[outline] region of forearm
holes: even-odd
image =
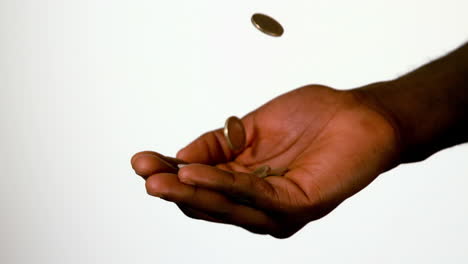
[[[442,149],[468,141],[468,43],[461,47],[446,56],[432,62],[395,80],[383,83],[371,85],[360,89],[375,102],[377,106],[391,120],[395,127],[399,137],[402,158],[401,162],[408,162],[421,160]]]

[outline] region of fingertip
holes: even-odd
[[[156,174],[151,176],[146,180],[145,185],[146,190],[149,195],[161,198],[163,198],[168,195],[171,189],[171,177],[174,177],[174,175],[167,173],[159,173],[161,174]]]
[[[227,177],[231,178],[229,171],[223,170],[213,166],[202,164],[194,163],[183,167],[183,168],[179,169],[178,174],[179,181],[185,184],[195,186],[205,187],[214,186],[221,181],[222,181]]]
[[[186,152],[187,147],[185,147],[181,149],[177,152],[176,157],[178,159],[182,160],[186,160],[187,156],[187,150]]]
[[[161,198],[164,198],[165,194],[163,193],[167,193],[167,187],[163,180],[163,176],[161,175],[155,175],[148,178],[145,183],[145,187],[148,195]]]
[[[140,154],[140,152],[139,152],[137,153],[136,153],[132,156],[130,162],[131,160],[131,165],[134,170],[134,161]]]
[[[141,176],[145,177],[149,176],[153,174],[164,172],[175,172],[176,168],[173,167],[161,158],[153,154],[143,154],[136,157],[134,161],[132,166],[135,171],[135,173]]]
[[[141,156],[147,155],[151,155],[160,157],[164,156],[156,152],[152,151],[142,151],[140,152],[139,152],[135,154],[131,157],[131,162],[132,168],[134,164],[136,159]]]
[[[132,167],[135,171],[135,173],[141,176],[146,176],[150,175],[153,167],[154,160],[153,156],[149,155],[140,155],[135,158],[133,162]]]
[[[184,160],[191,163],[196,163],[209,164],[211,165],[225,162],[229,160],[232,156],[231,152],[227,146],[227,144],[224,139],[223,133],[221,129],[218,129],[213,131],[207,132],[202,135],[189,144],[178,152],[176,156],[180,159]]]
[[[196,175],[198,166],[204,166],[200,164],[189,164],[179,169],[179,170],[177,175],[180,182],[190,185],[195,185],[195,183],[193,180],[194,175]]]
[[[209,157],[207,157],[207,153],[209,152],[209,149],[205,148],[207,147],[204,141],[198,139],[193,142],[178,151],[176,155],[176,158],[191,163],[201,162],[203,163],[207,161],[208,161]]]
[[[147,178],[145,182],[145,187],[148,195],[154,196],[158,197],[158,192],[157,192],[159,184],[156,176],[152,176],[148,178]]]

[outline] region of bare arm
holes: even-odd
[[[353,90],[341,91],[318,85],[306,86],[289,92],[274,99],[245,116],[242,120],[246,128],[247,140],[246,148],[239,154],[230,150],[220,129],[207,132],[178,152],[178,158],[192,164],[177,170],[167,164],[174,161],[155,152],[140,152],[132,158],[132,165],[136,172],[146,179],[146,188],[149,194],[176,203],[185,214],[193,218],[239,226],[253,232],[283,238],[289,237],[310,222],[326,215],[342,202],[370,184],[379,174],[404,162],[422,160],[440,149],[468,141],[468,46],[466,45],[448,55],[395,80],[373,84]],[[282,176],[272,176],[261,179],[252,173],[256,167],[266,165],[290,169]]]
[[[357,89],[358,92],[363,92],[364,96],[368,96],[384,114],[390,118],[399,132],[400,145],[402,153],[401,162],[419,161],[442,149],[468,141],[468,43],[461,47],[446,56],[432,62],[393,81],[380,83]]]

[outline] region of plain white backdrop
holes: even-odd
[[[143,180],[133,173],[128,159],[136,152],[149,149],[172,155],[203,132],[220,127],[229,115],[242,116],[276,96],[303,85],[315,83],[346,89],[397,77],[450,51],[468,40],[468,2],[464,0],[411,1],[355,0],[276,1],[268,0],[231,1],[91,0],[0,0],[0,263],[349,263],[468,263],[468,145],[462,145],[440,152],[423,162],[401,166],[382,175],[368,187],[345,202],[325,218],[309,224],[293,237],[283,240],[253,234],[236,227],[193,220],[184,216],[174,205],[146,194]],[[262,34],[251,25],[250,18],[254,12],[266,13],[281,21],[286,31],[282,38],[273,38]]]

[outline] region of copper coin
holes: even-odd
[[[253,172],[257,177],[262,178],[269,176],[270,170],[271,170],[270,166],[266,165],[262,165],[264,166],[259,167]]]
[[[234,116],[231,116],[226,120],[224,128],[224,135],[226,139],[228,145],[231,150],[236,151],[242,150],[245,146],[246,142],[246,136],[245,129],[240,119]]]
[[[284,32],[284,30],[280,23],[279,23],[274,19],[266,15],[258,13],[257,13],[252,16],[251,20],[253,24],[256,28],[264,33],[269,35],[271,36],[280,37]]]

